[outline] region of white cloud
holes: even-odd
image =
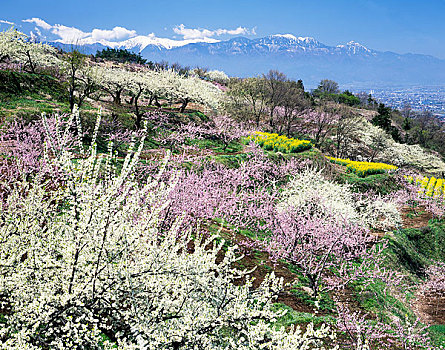
[[[14,25],[14,23],[6,20],[0,20],[0,23],[4,24],[13,25]]]
[[[52,26],[43,20],[39,18],[32,18],[30,19],[26,19],[22,21],[24,22],[31,23],[35,23],[36,25],[37,26],[42,28],[46,30],[50,30],[52,27]]]
[[[125,28],[117,26],[110,30],[93,29],[91,36],[93,40],[124,40],[133,37],[135,37],[137,34],[135,30],[129,30]]]
[[[91,36],[91,33],[87,33],[80,30],[74,27],[70,27],[58,24],[57,24],[51,27],[51,32],[61,38],[56,41],[58,41],[63,43],[74,44],[75,44],[88,37]],[[46,28],[41,27],[45,30]]]
[[[106,41],[123,40],[134,37],[137,35],[136,31],[117,26],[110,30],[94,29],[90,32],[85,32],[77,28],[59,24],[51,25],[39,18],[24,19],[23,22],[34,23],[36,26],[49,31],[59,37],[56,41],[70,44],[81,43],[85,41],[92,42],[96,42],[106,40]]]
[[[173,28],[173,31],[177,34],[182,35],[184,39],[200,39],[209,38],[214,36],[227,35],[247,35],[251,34],[255,35],[255,29],[250,29],[240,26],[235,29],[218,29],[214,30],[191,28],[186,28],[183,23]]]

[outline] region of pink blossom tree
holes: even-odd
[[[388,332],[390,329],[389,325],[374,320],[369,314],[361,313],[358,311],[352,311],[343,303],[337,300],[336,302],[337,306],[337,329],[340,331],[345,333],[350,343],[350,347],[357,350],[367,350],[370,346],[374,347],[378,346],[381,347],[388,344]]]
[[[319,207],[310,205],[303,208],[289,207],[277,213],[277,218],[273,235],[267,244],[266,248],[275,259],[284,259],[295,265],[308,280],[313,296],[317,297],[322,289],[326,289],[325,283],[332,280],[326,278],[328,271],[338,267],[338,272],[345,272],[349,270],[344,265],[360,259],[366,252],[367,246],[374,240],[363,227],[340,217],[336,217],[319,211]],[[333,285],[338,287],[338,281]]]

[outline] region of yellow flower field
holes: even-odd
[[[253,141],[266,150],[275,151],[285,153],[297,153],[312,148],[312,143],[307,140],[300,140],[292,138],[289,138],[283,135],[279,135],[275,133],[256,132],[247,138],[248,141],[254,140]]]
[[[331,157],[325,157],[331,161],[331,162],[346,166],[348,171],[357,174],[358,176],[363,177],[374,174],[378,174],[387,172],[398,169],[393,165],[382,163],[369,162],[353,161],[348,159],[344,159]]]
[[[434,177],[429,178],[427,177],[418,177],[414,179],[412,176],[404,176],[410,183],[415,183],[419,188],[419,193],[422,193],[429,197],[437,198],[445,196],[445,179],[437,179]]]

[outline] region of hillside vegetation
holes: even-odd
[[[339,91],[337,83],[325,79],[314,92],[305,91],[303,82],[290,80],[279,71],[244,79],[230,78],[222,72],[142,61],[124,50],[101,52],[96,57],[62,52],[44,44],[34,43],[19,31],[0,32],[0,204],[0,347],[6,349],[332,349],[440,349],[445,347],[445,179],[443,126],[430,116],[390,110],[369,97]]]

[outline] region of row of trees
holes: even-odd
[[[100,58],[121,63],[132,63],[144,65],[151,70],[172,70],[184,76],[195,75],[202,79],[207,80],[221,84],[227,84],[230,78],[222,71],[216,70],[212,70],[202,67],[197,67],[193,69],[188,66],[184,66],[178,63],[170,63],[166,61],[154,62],[143,59],[140,53],[135,53],[125,49],[107,48],[96,52],[94,58]]]
[[[148,67],[139,65],[120,67],[111,67],[95,64],[77,50],[67,53],[58,54],[56,49],[48,45],[30,42],[24,34],[14,30],[0,33],[0,52],[2,60],[19,64],[21,69],[35,73],[43,69],[54,68],[67,84],[70,110],[77,104],[80,108],[87,98],[98,92],[104,92],[112,98],[114,105],[122,105],[124,95],[129,97],[128,102],[134,112],[136,128],[140,128],[143,115],[146,111],[141,109],[141,100],[146,98],[145,105],[152,105],[153,103],[159,107],[161,98],[169,103],[180,103],[180,112],[184,112],[190,102],[194,102],[215,110],[218,106],[221,95],[221,91],[212,83],[199,78],[196,74],[182,74],[180,70],[172,69],[158,69],[152,70]],[[216,73],[212,75],[221,77],[221,74]]]
[[[20,63],[23,70],[35,73],[40,69],[50,67],[56,67],[60,62],[56,55],[58,51],[53,47],[46,44],[32,42],[25,34],[13,29],[8,30],[0,33],[0,63],[6,61],[17,63]]]
[[[98,51],[95,55],[96,58],[100,58],[121,63],[130,63],[143,64],[147,63],[147,60],[142,58],[140,53],[137,54],[124,49],[107,48],[100,51]]]

